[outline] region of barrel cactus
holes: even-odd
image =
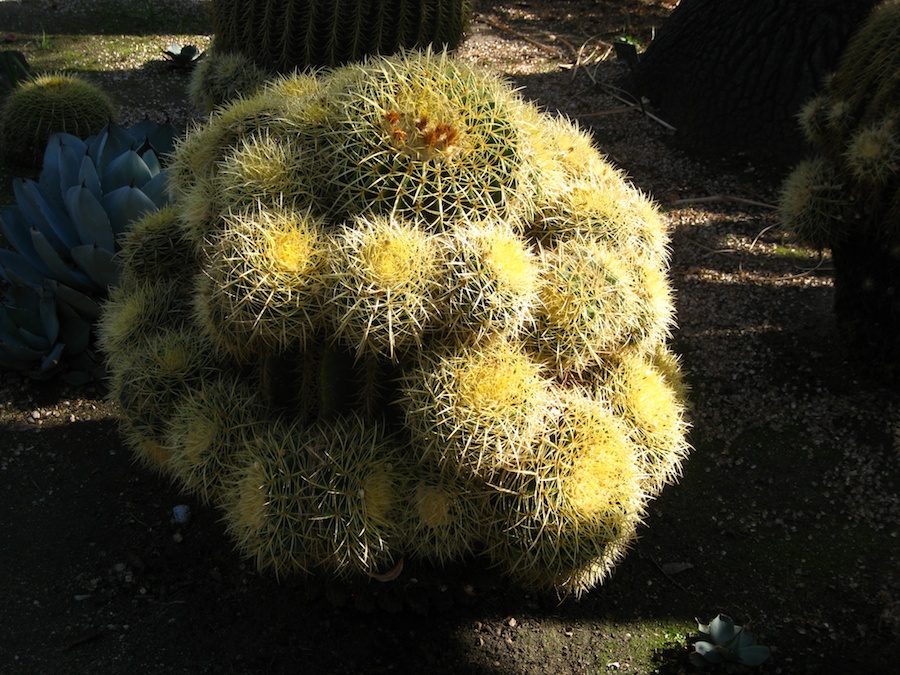
[[[48,139],[56,132],[63,132],[82,138],[97,134],[106,125],[114,120],[115,112],[111,100],[98,86],[76,75],[59,73],[43,75],[24,82],[13,91],[5,102],[0,119],[0,136],[3,152],[8,161],[27,167],[39,168]]]
[[[220,53],[215,49],[206,51],[205,58],[197,63],[191,76],[188,88],[188,95],[191,101],[197,108],[210,112],[219,106],[237,97],[253,95],[270,76],[269,72],[259,66],[248,56],[242,52],[228,52]]]
[[[578,595],[602,580],[635,537],[648,501],[677,476],[688,451],[679,363],[666,345],[673,320],[665,226],[654,207],[606,161],[577,126],[541,113],[502,81],[443,53],[426,52],[373,58],[314,75],[300,73],[273,79],[255,95],[222,107],[178,145],[171,166],[172,206],[139,220],[124,243],[122,280],[103,309],[101,339],[111,373],[111,394],[121,405],[124,434],[139,458],[223,510],[229,531],[244,554],[277,574],[329,573],[345,577],[377,574],[407,556],[440,562],[483,554],[519,581]]]
[[[391,54],[403,48],[425,47],[431,45],[453,49],[461,40],[471,12],[472,0],[352,0],[346,3],[323,0],[212,0],[211,11],[216,49],[223,53],[238,52],[248,54],[261,68],[284,73],[309,67],[334,66],[361,59],[369,54]]]
[[[831,249],[835,270],[835,311],[839,325],[852,352],[877,359],[879,372],[900,375],[900,80],[895,76],[900,66],[900,1],[888,0],[877,7],[850,42],[837,70],[829,77],[824,92],[806,103],[800,117],[802,130],[815,152],[799,164],[782,185],[780,208],[783,223],[805,241],[821,249]]]
[[[332,67],[360,60],[369,55],[392,54],[404,49],[421,48],[434,45],[440,48],[455,49],[461,42],[472,12],[473,0],[353,0],[349,2],[334,2],[314,0],[215,0],[211,4],[214,44],[192,77],[189,89],[190,100],[198,107],[208,111],[237,97],[251,95],[267,76],[320,67]]]

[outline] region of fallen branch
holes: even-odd
[[[678,130],[672,125],[646,110],[642,103],[626,99],[615,92],[612,87],[597,82],[595,78],[591,77],[592,81],[596,84],[608,95],[626,104],[628,110],[636,110],[655,122],[672,131]],[[589,117],[610,114],[607,110],[599,112],[580,114],[579,117]]]
[[[738,203],[748,205],[775,210],[778,206],[762,202],[729,195],[709,195],[711,196],[702,197],[678,199],[669,203],[670,206],[679,206],[700,203],[708,203],[721,201]]]
[[[538,47],[545,51],[553,54],[559,58],[565,58],[565,54],[560,49],[540,42],[532,37],[510,27],[491,17],[482,15],[481,18],[490,25]]]

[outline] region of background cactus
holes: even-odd
[[[816,153],[799,164],[783,183],[780,208],[783,224],[815,247],[831,249],[835,270],[835,313],[850,348],[856,355],[877,359],[879,372],[900,375],[900,80],[895,76],[900,66],[900,1],[888,0],[877,7],[850,42],[836,72],[829,77],[823,93],[805,104],[800,117],[803,132]]]
[[[18,321],[5,321],[4,337],[0,337],[0,364],[39,377],[48,377],[58,370],[60,354],[70,358],[70,378],[87,377],[94,366],[89,358],[82,366],[71,363],[71,357],[84,352],[91,342],[87,337],[100,312],[99,303],[119,277],[119,239],[136,219],[148,212],[155,212],[168,201],[165,186],[167,175],[160,164],[161,158],[172,150],[177,133],[173,126],[145,122],[126,129],[112,125],[85,140],[61,132],[53,135],[46,147],[42,170],[37,180],[18,178],[13,183],[17,204],[0,208],[0,231],[12,249],[0,249],[0,276],[12,289],[1,306],[10,318],[21,314],[13,308],[32,306],[39,295],[41,311],[34,313],[34,320],[42,316],[44,342],[25,351],[15,347],[34,332]],[[156,275],[167,268],[163,262],[154,266]],[[167,257],[169,263],[179,260],[175,251]],[[49,303],[55,305],[54,319],[46,308]]]
[[[673,319],[664,224],[651,204],[600,156],[577,126],[542,114],[494,77],[442,54],[427,52],[375,58],[320,74],[288,75],[217,111],[178,146],[172,164],[173,205],[138,222],[123,247],[123,279],[103,310],[101,336],[128,439],[141,458],[223,509],[229,530],[245,554],[278,574],[327,572],[346,577],[384,572],[406,555],[444,562],[472,552],[483,554],[521,581],[578,595],[602,580],[632,541],[649,498],[675,477],[688,450],[677,362],[665,345]],[[178,262],[157,273],[174,250],[182,252]],[[246,175],[260,177],[248,190]]]
[[[248,96],[258,89],[266,77],[319,67],[332,67],[360,60],[369,55],[392,54],[403,49],[422,48],[433,45],[439,48],[455,49],[461,41],[472,12],[473,0],[352,0],[346,3],[324,0],[214,0],[211,5],[214,44],[192,76],[189,91],[190,100],[198,107],[208,111],[239,96]]]
[[[205,57],[194,66],[187,92],[190,100],[198,108],[210,112],[220,105],[240,96],[251,96],[265,81],[269,76],[269,72],[258,66],[244,51],[220,52],[217,47],[205,52]]]
[[[336,2],[331,0],[213,0],[211,10],[216,49],[223,53],[238,52],[248,55],[263,69],[284,73],[309,67],[325,66],[329,67],[360,60],[366,55],[394,53],[403,48],[421,48],[432,45],[454,49],[461,40],[471,12],[472,0],[353,0],[349,2]]]
[[[56,132],[64,132],[83,139],[98,133],[106,125],[114,120],[115,112],[111,101],[99,87],[77,76],[68,74],[46,74],[22,83],[12,91],[5,103],[0,118],[0,136],[3,152],[9,162],[28,167],[39,168],[49,138]]]

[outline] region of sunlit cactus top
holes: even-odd
[[[665,346],[674,317],[667,272],[667,235],[658,212],[592,146],[588,135],[570,123],[542,114],[499,79],[444,54],[427,52],[376,58],[319,75],[297,74],[272,81],[258,94],[221,109],[184,139],[171,163],[173,206],[136,224],[124,248],[125,280],[105,308],[103,339],[127,437],[139,456],[222,508],[237,544],[261,566],[279,574],[327,572],[349,577],[386,571],[408,556],[445,562],[470,554],[483,554],[519,580],[578,595],[603,579],[634,537],[648,501],[677,476],[687,451],[679,364]]]

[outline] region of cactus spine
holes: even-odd
[[[486,555],[517,579],[565,593],[581,594],[603,579],[635,536],[647,500],[675,478],[687,453],[683,397],[676,360],[664,346],[673,317],[664,226],[653,206],[604,161],[577,126],[541,114],[494,77],[443,54],[425,52],[378,58],[324,72],[280,77],[252,96],[219,109],[179,145],[172,164],[173,218],[148,216],[126,248],[122,286],[105,308],[104,323],[115,397],[122,401],[130,441],[186,487],[220,505],[239,548],[261,566],[281,574],[325,572],[347,577],[385,571],[406,555],[445,563],[471,552]],[[197,351],[177,386],[152,347],[178,325]],[[189,258],[171,294],[147,263],[177,243]],[[174,322],[162,328],[151,325],[158,309],[141,309],[158,292]],[[235,392],[242,411],[225,409],[228,392]]]

